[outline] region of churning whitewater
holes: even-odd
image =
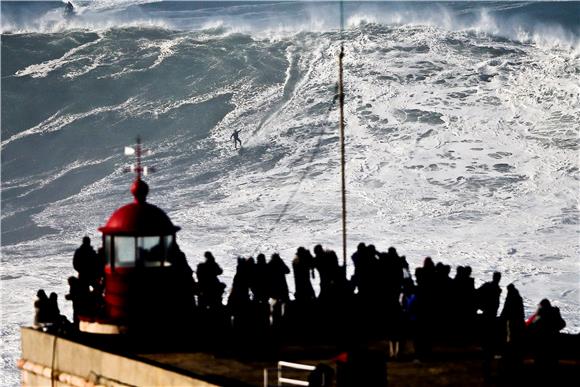
[[[2,279],[2,385],[17,385],[18,327],[32,322],[34,295],[39,288],[59,293],[61,311],[70,315],[71,308],[65,300],[67,277],[73,274],[72,254],[85,234],[98,241],[98,229],[119,206],[132,200],[129,189],[132,178],[121,171],[130,163],[121,153],[139,134],[153,154],[144,160],[159,171],[147,178],[151,190],[149,201],[166,210],[174,223],[182,227],[178,240],[192,267],[211,249],[225,271],[225,282],[231,283],[237,256],[278,252],[288,261],[297,247],[319,243],[339,251],[341,244],[338,115],[332,104],[337,76],[337,55],[342,39],[345,47],[346,131],[349,251],[362,241],[374,243],[381,250],[393,245],[416,267],[426,255],[453,265],[472,265],[476,281],[489,280],[494,269],[503,272],[502,286],[512,282],[521,290],[528,315],[545,296],[559,306],[571,332],[580,330],[578,171],[578,146],[580,123],[580,29],[574,16],[580,14],[580,3],[346,3],[346,32],[340,33],[337,3],[212,3],[100,1],[89,3],[76,2],[75,16],[64,17],[61,3],[2,3]],[[240,128],[243,150],[236,151],[229,135]]]

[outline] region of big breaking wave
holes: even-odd
[[[60,7],[43,13],[5,14],[0,29],[4,33],[51,33],[75,30],[87,30],[92,31],[112,28],[135,27],[155,27],[179,30],[202,30],[214,28],[221,28],[231,33],[254,33],[262,36],[266,33],[291,34],[302,31],[321,32],[338,28],[339,12],[335,2],[294,3],[274,2],[228,2],[198,5],[187,11],[177,2],[162,2],[151,0],[96,0],[92,1],[75,1],[77,16],[71,19],[65,18]],[[453,31],[471,31],[499,36],[523,43],[532,42],[538,45],[571,49],[578,53],[580,46],[580,28],[574,19],[580,9],[579,5],[572,1],[568,10],[551,15],[544,12],[545,4],[541,2],[481,2],[465,3],[427,2],[420,4],[400,2],[378,3],[346,3],[347,27],[353,27],[363,23],[374,23],[388,25],[430,25]],[[228,10],[223,14],[215,13],[216,8]],[[174,8],[162,5],[174,3]]]

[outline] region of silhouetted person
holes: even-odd
[[[542,380],[548,380],[556,374],[558,362],[557,347],[559,333],[566,325],[565,321],[562,319],[559,308],[552,306],[549,300],[543,299],[540,303],[536,312],[528,319],[527,323],[531,341],[537,371]]]
[[[523,338],[525,326],[525,321],[523,300],[518,291],[512,283],[507,286],[507,293],[505,302],[500,316],[500,320],[502,324],[504,341],[503,356],[503,361],[507,377],[511,378],[515,378],[522,361],[522,352]]]
[[[373,306],[374,311],[374,317],[380,325],[376,328],[381,331],[385,329],[389,340],[390,352],[390,357],[397,357],[401,333],[402,314],[400,301],[400,297],[403,277],[402,262],[395,248],[390,246],[387,253],[378,253],[378,260],[370,260],[376,268],[373,273],[371,289],[375,295],[372,299],[373,304],[381,306]],[[372,245],[369,245],[369,256],[372,258],[376,254]]]
[[[433,271],[434,273],[435,265],[431,257],[430,256],[426,256],[423,262],[423,268],[428,275],[430,275]]]
[[[222,297],[225,285],[219,281],[218,276],[224,272],[216,262],[214,257],[209,251],[204,254],[206,261],[198,264],[197,269],[197,275],[199,287],[199,306],[203,309],[222,306]]]
[[[228,306],[233,322],[235,328],[242,329],[246,329],[250,326],[249,317],[251,315],[250,304],[250,284],[253,267],[255,264],[252,257],[247,260],[238,256],[237,263],[236,273],[233,279],[231,291],[228,300]]]
[[[421,284],[417,278],[417,285],[421,288],[421,292],[425,292],[429,297],[434,299],[436,291],[435,288],[436,280],[436,276],[435,265],[431,257],[426,257],[423,262],[423,266],[422,266],[420,271],[421,275]]]
[[[73,322],[75,327],[78,328],[79,324],[79,315],[86,315],[90,308],[90,293],[87,287],[82,285],[77,277],[72,276],[68,278],[69,289],[69,293],[65,295],[65,299],[72,301],[73,311]]]
[[[415,292],[416,298],[414,302],[416,314],[416,334],[415,347],[418,358],[427,357],[431,354],[433,337],[435,334],[435,319],[439,318],[441,313],[437,298],[435,264],[430,256],[424,258],[422,267],[415,268],[416,287]]]
[[[407,261],[406,256],[401,256],[400,258],[401,266],[403,273],[403,278],[404,280],[412,278],[408,262]]]
[[[299,302],[308,302],[315,299],[315,294],[310,280],[310,276],[313,271],[313,258],[309,251],[303,247],[299,247],[296,253],[296,255],[292,263],[295,282],[295,300]]]
[[[469,266],[465,266],[464,270],[465,272],[466,281],[468,285],[466,285],[466,289],[470,289],[467,294],[466,304],[469,309],[468,313],[470,325],[476,315],[477,307],[477,300],[476,300],[474,280],[471,276],[472,272],[472,268]]]
[[[235,146],[235,149],[237,149],[237,145],[239,142],[240,147],[242,146],[242,142],[239,138],[239,133],[243,130],[241,129],[237,130],[234,130],[234,131],[230,137],[231,140],[232,138]]]
[[[253,261],[249,268],[250,282],[250,288],[252,295],[252,301],[251,305],[252,313],[252,329],[258,332],[262,332],[270,326],[270,304],[268,303],[270,291],[269,289],[270,281],[268,274],[268,266],[266,262],[266,258],[264,254],[261,253],[257,255],[255,265]]]
[[[104,262],[99,257],[91,245],[91,239],[86,235],[83,239],[82,245],[75,251],[73,259],[73,267],[78,273],[78,277],[82,284],[96,288],[100,285],[104,271]]]
[[[452,284],[454,304],[454,309],[452,313],[453,324],[460,337],[465,338],[466,334],[470,329],[473,330],[473,325],[475,314],[476,305],[475,304],[475,293],[474,280],[471,276],[471,268],[468,266],[458,266],[456,270],[456,274]]]
[[[434,286],[435,296],[438,307],[439,317],[435,319],[436,329],[439,337],[447,338],[452,332],[451,325],[454,321],[455,306],[453,302],[452,291],[453,281],[449,276],[451,269],[449,265],[438,262],[435,267],[435,274],[434,278],[435,282]]]
[[[360,292],[360,284],[363,280],[363,276],[365,275],[365,253],[366,247],[365,243],[362,242],[357,245],[357,251],[350,257],[353,262],[354,268],[354,273],[351,279],[352,284],[357,288],[358,292]]]
[[[34,327],[52,331],[61,330],[65,330],[69,328],[70,324],[66,317],[61,315],[58,305],[58,297],[56,293],[52,292],[49,297],[47,297],[45,291],[41,289],[37,293],[37,299],[34,304],[35,310]]]
[[[268,263],[268,267],[269,277],[271,281],[270,290],[270,298],[277,300],[284,301],[289,301],[288,288],[287,282],[285,276],[290,273],[288,266],[283,262],[279,255],[275,253],[276,254],[272,254],[270,261]]]
[[[58,298],[57,293],[51,292],[48,299],[47,306],[47,311],[48,317],[54,327],[58,330],[64,330],[69,328],[70,323],[65,316],[61,315],[58,305]]]
[[[182,270],[186,271],[188,275],[192,275],[193,271],[189,265],[186,256],[175,241],[174,241],[168,246],[166,258],[167,262],[171,263],[171,265]],[[153,252],[155,248],[160,245],[157,245],[150,250]]]
[[[258,254],[256,263],[253,269],[251,281],[251,289],[253,296],[253,300],[254,300],[260,303],[264,303],[268,301],[269,295],[269,289],[268,268],[264,254]]]
[[[333,276],[333,292],[336,294],[334,298],[342,302],[346,300],[352,296],[354,291],[354,285],[347,279],[346,266],[338,264],[338,257],[335,251],[331,250],[327,250],[326,253],[328,256],[328,260],[333,263],[335,270]]]
[[[285,276],[290,273],[288,266],[283,262],[279,255],[275,253],[271,257],[270,261],[268,263],[268,277],[270,280],[270,296],[274,301],[272,316],[272,323],[277,326],[283,314],[283,305],[289,301],[289,294],[287,282]]]
[[[323,300],[331,296],[335,273],[338,266],[338,261],[333,262],[331,255],[324,250],[321,244],[314,246],[314,253],[315,255],[313,265],[318,270],[320,281],[320,289],[319,298]]]
[[[363,298],[365,303],[371,300],[373,296],[376,296],[377,288],[377,279],[379,276],[377,266],[376,251],[372,245],[369,249],[362,241],[357,247],[357,251],[353,254],[351,258],[355,267],[354,275],[351,280],[354,285],[357,289],[359,298]]]
[[[176,241],[172,241],[172,243],[168,246],[166,256],[167,261],[171,264],[175,278],[175,283],[174,283],[176,295],[174,301],[179,304],[179,308],[190,307],[190,313],[195,306],[195,299],[194,295],[197,293],[198,289],[197,285],[193,277],[193,271],[188,262],[185,253],[180,248]]]
[[[433,327],[433,320],[437,318],[435,294],[433,287],[434,266],[425,265],[415,269],[415,276],[417,285],[415,291],[414,309],[416,318],[415,331],[415,348],[417,357],[422,358],[430,355],[432,347]]]
[[[501,277],[501,273],[497,272],[493,273],[492,281],[484,283],[477,291],[477,295],[479,302],[479,308],[482,312],[484,319],[489,320],[495,320],[499,306],[499,302],[501,291],[499,284]]]
[[[384,294],[390,302],[394,300],[398,302],[400,294],[401,294],[403,278],[403,262],[394,247],[389,247],[388,252],[384,255],[379,255],[383,257],[383,259],[378,261],[382,261],[382,273],[383,278],[379,278],[379,282],[383,282],[387,285],[385,289],[386,293]]]
[[[247,307],[247,305],[250,300],[249,291],[250,293],[250,278],[253,262],[238,256],[237,263],[236,273],[233,278],[232,287],[228,301],[228,306],[234,309],[242,307]]]
[[[37,299],[34,303],[35,311],[34,323],[33,326],[37,328],[41,328],[46,325],[53,323],[50,319],[50,310],[49,301],[48,297],[43,289],[39,289],[37,293]]]
[[[499,284],[501,277],[501,272],[493,272],[492,282],[486,282],[477,290],[478,306],[482,313],[481,319],[482,345],[484,360],[483,365],[484,379],[489,380],[491,373],[491,362],[493,358],[498,338],[497,335],[497,321],[496,321],[501,291]]]
[[[376,248],[373,244],[368,244],[365,250],[367,269],[367,273],[365,281],[367,282],[367,287],[368,291],[366,296],[369,301],[379,302],[384,299],[385,294],[382,290],[382,285],[385,281],[385,272],[381,270],[379,259],[379,254]]]
[[[60,311],[58,305],[58,297],[56,293],[55,292],[51,292],[49,296],[48,302],[47,307],[48,305],[48,311],[49,319],[52,321],[57,322],[59,319],[60,315]]]
[[[412,279],[407,277],[403,282],[401,302],[402,320],[402,325],[401,336],[403,340],[412,340],[413,346],[412,350],[414,353],[415,349],[417,327],[417,313],[416,294],[416,289]]]

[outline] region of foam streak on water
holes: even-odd
[[[571,332],[580,331],[578,172],[580,100],[579,26],[567,16],[577,14],[578,3],[553,4],[499,3],[346,4],[348,28],[342,35],[337,32],[337,4],[174,3],[114,2],[77,3],[78,17],[66,21],[52,3],[2,5],[2,310],[2,385],[17,385],[18,326],[32,323],[34,295],[39,288],[58,292],[62,311],[70,315],[70,305],[64,302],[67,276],[72,275],[72,254],[85,233],[98,240],[97,226],[103,225],[114,209],[129,201],[130,178],[120,171],[128,163],[120,153],[139,133],[155,155],[148,161],[160,171],[148,178],[151,202],[161,206],[182,229],[178,241],[194,266],[206,250],[214,251],[230,284],[235,268],[235,255],[278,251],[288,261],[297,246],[321,243],[336,250],[341,246],[337,111],[330,109],[337,75],[336,60],[341,38],[345,40],[345,64],[349,248],[365,240],[384,250],[393,244],[415,267],[426,255],[453,265],[472,265],[477,281],[488,280],[495,269],[503,273],[502,285],[514,282],[524,296],[527,314],[545,296],[559,306]],[[242,129],[243,152],[234,151],[229,138],[233,129]]]

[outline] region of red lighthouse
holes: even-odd
[[[194,303],[191,272],[183,254],[176,243],[176,232],[181,228],[174,225],[162,209],[146,201],[149,187],[141,178],[142,173],[147,170],[141,166],[142,150],[138,139],[137,148],[125,148],[133,151],[138,161],[134,169],[137,177],[130,188],[134,198],[133,202],[122,206],[113,213],[105,226],[99,228],[103,235],[103,248],[105,259],[104,296],[104,307],[96,318],[84,318],[80,316],[80,329],[86,332],[115,334],[130,331],[141,331],[153,326],[158,330],[168,318],[177,315],[183,318],[191,315]]]

